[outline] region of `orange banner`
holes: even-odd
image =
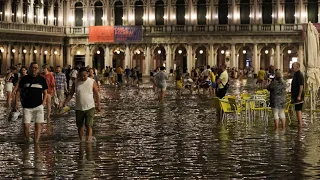
[[[112,26],[90,26],[89,29],[89,37],[88,42],[114,42],[114,27]]]

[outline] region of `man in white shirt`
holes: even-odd
[[[225,96],[228,89],[229,83],[228,85],[229,77],[228,72],[226,70],[226,65],[224,64],[223,63],[220,67],[220,71],[221,73],[217,81],[218,88],[217,91],[217,97],[219,97],[221,99]]]

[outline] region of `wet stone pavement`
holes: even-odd
[[[312,125],[308,114],[304,113],[304,126],[302,131],[298,131],[296,119],[292,116],[292,122],[285,131],[275,131],[273,127],[273,121],[270,117],[267,126],[262,119],[257,119],[248,125],[245,120],[237,120],[231,115],[224,124],[216,119],[216,113],[211,101],[207,95],[189,95],[187,89],[181,97],[176,96],[173,86],[171,83],[163,106],[159,104],[149,82],[145,82],[139,89],[135,87],[109,88],[103,88],[101,92],[102,100],[102,112],[95,118],[94,131],[97,142],[91,144],[79,142],[75,122],[75,117],[73,108],[68,114],[57,117],[52,117],[52,126],[44,128],[40,144],[24,144],[23,139],[22,122],[21,118],[14,122],[8,122],[5,114],[4,101],[0,101],[0,167],[0,179],[319,179],[320,171],[320,151],[319,143],[320,132],[319,115],[315,121]],[[230,94],[239,94],[243,91],[254,92],[254,80],[242,81],[237,80],[231,82]],[[74,101],[69,106],[73,107]]]

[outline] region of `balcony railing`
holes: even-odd
[[[205,32],[212,33],[226,33],[249,32],[295,32],[303,30],[303,24],[282,24],[262,25],[257,25],[181,25],[175,25],[153,26],[143,26],[144,33],[153,34],[180,33],[197,32],[201,33]],[[0,29],[10,30],[25,31],[35,32],[52,33],[58,34],[77,35],[86,35],[90,32],[88,27],[63,27],[42,25],[30,24],[22,24],[16,23],[0,22]]]
[[[64,34],[64,27],[52,26],[44,25],[28,24],[12,23],[4,22],[0,22],[0,31],[1,29],[10,30],[23,31],[38,32],[51,33],[60,34]]]

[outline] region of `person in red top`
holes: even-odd
[[[55,89],[55,82],[53,74],[49,71],[49,68],[51,68],[47,65],[43,65],[43,73],[41,73],[41,77],[42,75],[46,80],[48,88],[47,93],[47,103],[46,101],[47,109],[47,124],[49,124],[51,119],[50,120],[51,110],[51,100],[53,95],[55,97],[56,94]]]

